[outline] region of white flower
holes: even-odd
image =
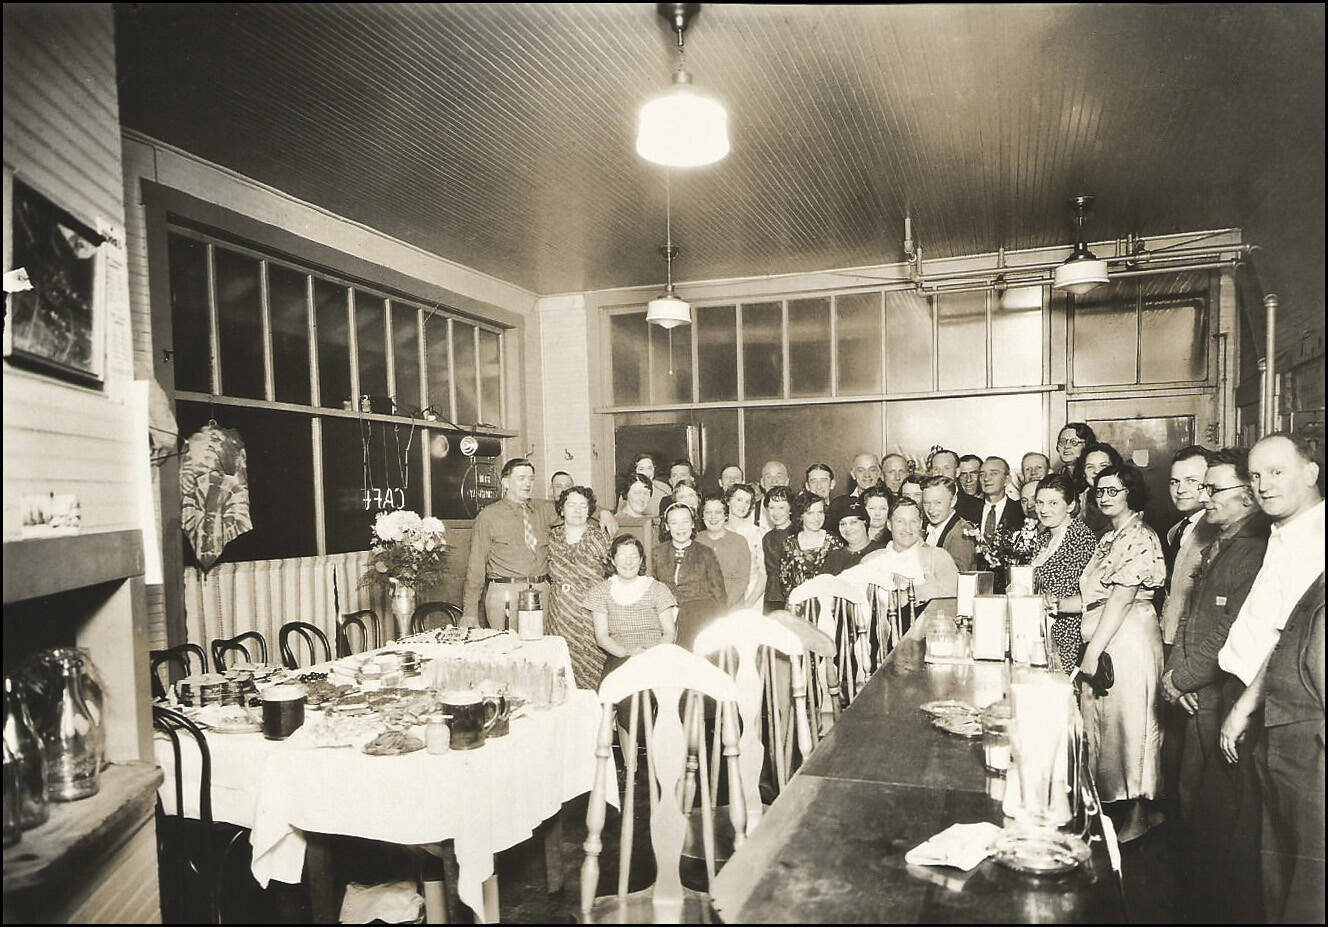
[[[373,532],[378,539],[385,542],[396,542],[401,540],[404,532],[404,527],[398,517],[399,512],[386,512],[378,515],[375,521]]]
[[[442,536],[445,532],[445,527],[442,521],[436,517],[430,516],[422,519],[420,523],[420,529],[425,532]]]

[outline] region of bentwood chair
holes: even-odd
[[[788,594],[789,610],[799,613],[821,631],[831,636],[836,643],[836,668],[845,702],[851,702],[866,679],[870,657],[867,636],[869,621],[868,601],[865,590],[839,576],[820,574],[799,585]]]
[[[237,662],[267,664],[269,657],[268,645],[262,634],[257,631],[245,631],[231,638],[220,638],[212,641],[211,648],[214,664],[218,672],[222,672],[229,666],[225,658],[233,653],[240,658]]]
[[[428,601],[418,605],[413,612],[408,633],[413,634],[439,627],[454,626],[459,623],[462,617],[462,609],[454,604],[441,601]]]
[[[209,669],[206,653],[199,644],[188,642],[171,648],[149,651],[152,693],[154,698],[164,698],[171,681],[169,677],[164,683],[158,670],[163,665],[168,667],[168,673],[174,674],[175,678],[182,678],[198,673],[207,673]],[[197,659],[198,669],[194,669],[193,660]]]
[[[377,649],[381,645],[379,620],[375,609],[367,608],[344,614],[340,617],[337,627],[337,656],[341,657],[360,652]],[[358,629],[360,646],[358,650],[352,649],[349,632],[352,627]]]
[[[249,829],[213,822],[211,803],[211,754],[202,730],[181,713],[163,706],[153,706],[153,730],[170,740],[174,765],[165,770],[173,787],[173,806],[168,813],[159,792],[156,802],[156,832],[162,891],[163,920],[168,923],[220,923],[223,880],[227,858]],[[199,781],[197,795],[191,789],[187,795],[185,751],[196,752],[199,758]]]
[[[715,921],[708,894],[683,887],[680,870],[682,839],[686,824],[681,805],[687,755],[685,731],[701,711],[700,698],[715,699],[718,713],[726,717],[723,749],[730,779],[730,816],[737,845],[746,839],[746,811],[738,739],[737,688],[727,675],[707,661],[673,644],[660,644],[634,656],[604,678],[600,688],[601,718],[597,735],[595,775],[587,812],[587,835],[580,879],[580,920],[585,923],[703,923]],[[616,779],[612,756],[616,704],[625,700],[629,701],[628,744],[636,744],[639,727],[644,722],[651,824],[657,881],[646,889],[628,894],[635,816],[636,750],[624,749],[625,773],[621,809],[622,832],[616,894],[597,897],[607,790]],[[715,839],[707,760],[703,750],[698,754],[703,838],[707,874],[712,882],[715,874]]]
[[[740,723],[741,774],[748,837],[759,823],[764,809],[759,785],[768,750],[771,777],[779,791],[787,784],[789,774],[783,742],[786,721],[792,710],[793,693],[800,689],[804,703],[806,689],[805,668],[797,658],[803,654],[803,643],[792,631],[754,609],[743,609],[712,621],[698,634],[692,652],[719,662],[717,666],[732,678],[738,690],[737,719]],[[705,750],[703,712],[689,705],[688,749],[682,804],[693,834],[684,853],[691,857],[700,845],[698,814],[694,810],[699,754]],[[723,713],[717,713],[712,736],[709,793],[712,800],[718,800],[720,780],[720,758],[726,720]],[[717,825],[716,860],[725,861],[732,853],[732,834]],[[778,655],[789,661],[778,667]],[[763,721],[769,720],[768,736]]]
[[[330,661],[334,657],[325,633],[315,625],[301,621],[291,621],[283,625],[279,631],[279,645],[284,666],[288,669],[299,669],[300,665],[296,652],[292,645],[292,638],[297,636],[301,638],[310,657],[310,665]]]

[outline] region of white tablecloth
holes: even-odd
[[[395,757],[373,757],[353,748],[302,749],[293,742],[267,741],[262,734],[207,734],[212,760],[213,819],[252,828],[253,876],[265,887],[270,880],[300,883],[305,855],[305,832],[346,835],[409,845],[453,840],[459,867],[458,896],[476,912],[483,912],[482,883],[493,874],[493,853],[524,841],[566,801],[591,789],[595,766],[595,737],[601,709],[593,692],[573,689],[564,705],[544,710],[528,710],[512,721],[510,735],[489,739],[482,748],[437,755],[422,751]],[[158,734],[155,753],[168,778],[159,791],[167,810],[174,809],[173,757],[168,739]],[[195,750],[184,750],[186,813],[196,817],[200,759]],[[617,804],[616,789],[609,789],[609,800]]]

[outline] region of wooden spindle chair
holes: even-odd
[[[166,692],[174,680],[196,674],[202,674],[210,672],[206,653],[198,643],[188,642],[169,648],[149,651],[152,694],[154,698],[166,698]],[[168,677],[164,682],[159,672],[160,666],[166,666],[168,670]],[[193,664],[195,658],[199,667],[196,671]]]
[[[788,600],[789,610],[803,617],[837,642],[836,667],[844,703],[850,703],[866,680],[869,655],[866,620],[868,601],[864,590],[838,576],[820,573],[789,592]]]
[[[770,769],[776,788],[781,791],[789,779],[783,743],[786,721],[792,709],[792,688],[800,684],[806,696],[802,665],[791,662],[804,651],[800,639],[793,632],[754,609],[743,609],[712,621],[697,636],[692,652],[718,662],[719,668],[730,675],[738,689],[739,744],[748,836],[760,822],[764,809],[759,786],[766,757],[770,758]],[[704,735],[705,718],[695,711],[689,728],[689,748],[682,804],[694,834],[689,849],[700,847],[700,818],[694,807],[697,792],[696,777],[701,753],[705,751]],[[716,799],[720,782],[720,754],[726,722],[723,713],[716,713],[712,737],[709,790],[712,801]],[[716,859],[723,862],[731,854],[732,834],[717,826]],[[775,663],[777,653],[788,659],[791,673],[776,672]],[[765,719],[770,721],[767,735]]]
[[[330,662],[333,658],[333,652],[325,634],[318,626],[302,621],[292,621],[284,624],[279,631],[279,646],[285,668],[293,670],[301,668],[296,652],[292,645],[292,638],[297,636],[301,638],[310,656],[311,665],[323,662]]]
[[[595,777],[587,812],[587,834],[580,884],[581,922],[699,923],[715,921],[707,894],[683,887],[679,865],[687,826],[681,805],[687,755],[686,730],[703,711],[701,698],[716,699],[718,713],[727,718],[723,748],[731,784],[730,816],[737,844],[745,841],[746,817],[738,737],[737,688],[731,678],[707,661],[673,644],[660,644],[634,656],[604,678],[599,691],[602,715],[597,737]],[[607,790],[615,780],[612,752],[617,703],[629,701],[628,739],[624,746],[625,781],[622,805],[622,828],[617,893],[597,898]],[[644,890],[628,894],[635,812],[636,740],[643,719],[645,728],[652,843],[656,866],[656,882]],[[701,800],[707,874],[713,882],[715,871],[713,801],[707,794]],[[707,760],[702,750],[698,780],[702,789],[709,790]]]
[[[766,617],[785,627],[800,639],[802,654],[789,660],[794,668],[791,680],[791,710],[785,721],[783,740],[785,770],[795,769],[795,745],[799,766],[807,760],[819,742],[821,736],[822,720],[828,718],[825,726],[828,730],[838,718],[841,708],[836,658],[837,650],[834,640],[823,632],[785,610],[777,610]]]
[[[902,637],[903,630],[900,626],[898,616],[891,616],[888,609],[891,587],[890,581],[870,562],[863,562],[839,573],[840,579],[860,590],[866,601],[865,608],[855,606],[855,619],[859,637],[865,639],[859,649],[864,655],[859,667],[865,672],[864,680],[871,675]]]
[[[244,663],[257,664],[268,664],[269,652],[266,640],[262,634],[256,630],[243,632],[231,638],[220,638],[212,641],[211,648],[214,665],[218,672],[224,672],[228,665],[225,659],[230,654],[238,654]]]
[[[341,615],[337,625],[337,656],[342,657],[364,651],[374,650],[381,646],[379,621],[376,611],[372,607]],[[352,627],[358,629],[360,646],[359,650],[352,649],[349,631]]]

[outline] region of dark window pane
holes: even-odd
[[[427,386],[427,404],[435,410],[440,418],[455,422],[451,405],[451,376],[448,345],[448,322],[446,317],[427,311],[424,316]]]
[[[384,299],[355,291],[356,341],[359,371],[359,390],[361,395],[384,397],[389,395],[387,372],[386,331],[386,312]]]
[[[1007,290],[992,306],[992,386],[1013,386],[1034,385],[1042,382],[1043,336],[1042,287],[1024,287]]]
[[[403,508],[423,513],[421,450],[423,439],[422,429],[376,421],[345,418],[322,418],[322,449],[327,553],[369,549],[370,529],[378,511]]]
[[[790,396],[829,396],[831,391],[830,378],[831,347],[830,342],[830,298],[817,298],[789,301],[788,309]]]
[[[253,529],[228,542],[217,562],[230,562],[310,556],[316,553],[311,427],[308,415],[264,409],[215,406],[210,408],[208,403],[180,401],[175,405],[182,438],[194,434],[212,417],[223,427],[238,431],[245,445],[248,474],[249,510]],[[191,542],[184,541],[185,566],[197,566]]]
[[[699,472],[699,489],[704,494],[719,492],[718,477],[724,466],[736,464],[742,466],[738,456],[738,409],[709,409],[707,410],[621,413],[614,416],[615,438],[619,474],[627,472],[636,453],[649,451],[657,460],[657,474],[666,477],[670,461],[680,457],[692,459]]]
[[[347,288],[315,277],[314,292],[317,328],[318,366],[320,385],[320,405],[332,408],[348,407],[351,397],[349,334],[347,315]]]
[[[222,373],[221,391],[224,395],[261,399],[266,398],[259,275],[261,267],[256,259],[218,247],[214,249],[218,319],[219,349]]]
[[[655,405],[692,402],[691,326],[680,326],[667,330],[651,324],[648,328],[652,379],[651,400]]]
[[[697,333],[700,401],[733,400],[737,398],[736,308],[732,306],[711,306],[694,310]]]
[[[422,408],[420,397],[420,383],[417,309],[410,304],[394,302],[391,307],[393,342],[393,360],[395,383],[395,399],[398,414],[410,414]]]
[[[933,352],[931,306],[927,299],[911,291],[891,291],[886,293],[886,389],[888,393],[929,392],[933,390]]]
[[[473,325],[458,321],[453,321],[453,346],[454,372],[456,387],[457,423],[476,423],[479,419],[479,415],[476,379],[476,362],[475,329]]]
[[[168,247],[171,294],[173,355],[175,389],[211,393],[210,335],[205,244],[186,237],[171,234]]]
[[[986,292],[948,294],[937,298],[939,386],[941,390],[981,388],[986,386]]]
[[[273,359],[275,400],[282,402],[310,404],[310,383],[308,313],[306,285],[308,276],[279,265],[268,264],[269,305]]]
[[[829,463],[835,473],[837,495],[847,483],[847,465],[859,453],[878,453],[882,446],[881,403],[859,402],[844,404],[751,408],[743,411],[748,474],[758,478],[764,461],[781,460],[789,469],[791,486],[802,489],[804,470],[813,463]]]
[[[1203,380],[1207,375],[1207,337],[1208,273],[1203,271],[1139,278],[1142,296],[1141,382],[1150,383]]]
[[[882,390],[881,363],[881,338],[882,332],[881,293],[873,292],[837,296],[835,300],[837,357],[837,388],[840,395],[856,395],[878,393]]]
[[[1081,297],[1071,297],[1074,330],[1073,339],[1073,382],[1077,386],[1136,383],[1137,331],[1137,279],[1127,279],[1101,286]]]
[[[502,403],[501,360],[501,336],[495,332],[480,330],[479,335],[481,386],[481,420],[490,424],[502,424],[504,417]]]
[[[618,405],[634,405],[646,402],[648,385],[646,380],[648,335],[644,312],[613,315],[610,320],[610,348],[612,356],[612,376],[614,403]]]
[[[745,304],[741,308],[741,320],[743,355],[744,399],[783,398],[782,308],[780,303]]]

